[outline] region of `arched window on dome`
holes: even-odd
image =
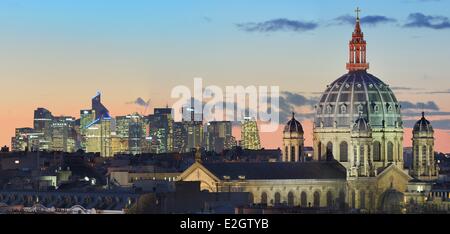
[[[393,108],[391,104],[387,104],[387,108],[388,112],[392,112]]]
[[[347,142],[344,141],[340,143],[340,155],[339,153],[340,161],[343,162],[348,162],[348,146]]]
[[[303,207],[307,207],[307,196],[306,192],[303,191],[301,194],[300,199],[300,205]]]
[[[394,149],[393,151],[394,146],[392,142],[388,142],[387,149],[387,156],[388,162],[393,162],[394,156]]]
[[[344,103],[343,106],[342,104],[340,108],[341,114],[346,114],[347,112],[347,107]]]
[[[360,103],[357,107],[358,113],[362,113],[364,110],[364,106],[361,104]]]
[[[376,103],[374,106],[373,112],[374,110],[374,113],[379,113],[379,107]]]
[[[327,114],[332,114],[332,105],[328,105],[327,108]]]
[[[380,142],[376,141],[373,144],[373,161],[377,162],[381,161],[381,146]]]

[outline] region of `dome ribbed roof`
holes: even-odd
[[[423,111],[422,113],[422,117],[419,121],[418,120],[414,126],[413,131],[416,132],[432,132],[434,131],[430,123],[425,117],[425,115]]]
[[[300,122],[295,119],[294,113],[292,114],[292,118],[293,119],[289,120],[284,129],[284,132],[290,132],[304,133],[303,128]]]
[[[325,91],[321,96],[319,103],[316,107],[315,126],[322,126],[325,128],[351,128],[361,113],[366,120],[371,125],[372,129],[387,127],[402,127],[402,123],[400,111],[400,106],[393,92],[386,84],[376,77],[363,70],[352,71],[342,76],[329,85]]]

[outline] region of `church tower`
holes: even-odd
[[[367,177],[376,176],[375,171],[373,166],[372,149],[372,140],[373,142],[372,133],[372,129],[370,125],[364,117],[360,114],[359,118],[355,122],[352,128],[351,133],[352,155],[350,159],[350,165],[349,176],[354,177]]]
[[[304,149],[304,133],[303,128],[300,122],[295,119],[295,115],[296,114],[292,113],[292,118],[286,125],[283,132],[283,138],[282,161],[285,162],[305,162]]]
[[[366,61],[366,42],[364,39],[364,34],[361,29],[360,25],[360,21],[359,14],[361,10],[358,7],[356,10],[357,15],[355,27],[354,31],[352,34],[352,38],[350,42],[349,43],[349,63],[347,63],[347,69],[350,71],[366,70],[369,68],[369,64]]]
[[[413,132],[412,144],[413,148],[413,161],[411,171],[411,175],[416,178],[420,180],[436,180],[438,176],[438,171],[437,166],[435,161],[434,150],[434,131],[429,121],[425,117],[424,111],[422,114],[422,118],[414,125]]]

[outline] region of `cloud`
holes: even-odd
[[[360,20],[363,25],[375,26],[379,24],[388,23],[392,23],[398,21],[395,19],[384,16],[378,15],[367,15],[369,16],[362,17]],[[349,15],[344,15],[338,17],[334,19],[339,25],[345,24],[349,24],[354,25],[356,20],[356,17]]]
[[[450,130],[450,119],[446,119],[442,120],[434,120],[430,121],[433,128],[436,129],[446,130]],[[416,120],[404,120],[404,126],[408,128],[412,128],[415,124],[418,121]]]
[[[438,111],[439,109],[439,108],[435,102],[431,101],[424,103],[422,102],[414,103],[407,101],[400,101],[399,103],[402,107],[404,109],[420,109],[433,110]]]
[[[429,28],[438,30],[443,29],[449,29],[450,27],[450,21],[448,17],[443,16],[439,16],[425,15],[422,13],[411,13],[408,17],[408,23],[404,24],[403,27],[412,28]]]
[[[239,29],[248,32],[266,32],[287,31],[302,32],[316,29],[319,25],[314,22],[309,22],[305,21],[293,20],[283,18],[279,18],[257,23],[252,22],[236,24]]]
[[[150,100],[146,101],[144,101],[144,99],[140,97],[138,97],[135,101],[129,102],[126,103],[129,104],[133,104],[144,107],[148,107],[150,104]]]
[[[448,90],[442,90],[432,91],[424,92],[424,94],[450,94],[450,89],[446,89]]]
[[[318,103],[318,97],[311,97],[309,98],[297,93],[287,92],[289,91],[282,91],[279,100],[280,104],[279,108],[280,114],[279,112],[280,121],[283,123],[288,121],[291,117],[292,112],[299,108],[304,107],[308,108],[312,110],[315,104]],[[305,119],[310,119],[314,118],[314,114],[311,110],[311,112],[306,112],[300,113],[295,117],[300,120]]]
[[[212,18],[210,17],[205,16],[202,18],[205,22],[210,23],[212,22]]]
[[[392,90],[418,90],[418,88],[414,88],[402,86],[394,86],[389,88]]]
[[[427,113],[426,111],[426,116],[446,116],[450,117],[450,112],[438,111],[428,111]],[[406,112],[402,112],[402,116],[405,117],[420,117],[422,115],[421,112],[415,111],[410,111]]]

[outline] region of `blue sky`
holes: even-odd
[[[129,112],[134,108],[124,104],[141,97],[145,100],[150,98],[155,106],[173,102],[169,98],[171,88],[179,84],[192,85],[193,77],[203,77],[206,83],[222,86],[227,85],[279,85],[281,90],[312,96],[324,90],[327,85],[346,72],[347,46],[354,26],[346,21],[355,14],[354,10],[358,5],[362,10],[362,27],[368,43],[368,60],[371,64],[370,72],[397,89],[396,94],[400,100],[414,103],[433,101],[438,107],[438,111],[450,112],[449,94],[450,90],[450,48],[447,44],[450,40],[450,1],[444,0],[301,0],[105,0],[1,0],[0,5],[0,75],[5,88],[0,95],[0,103],[5,112],[0,118],[0,123],[14,120],[23,125],[30,122],[29,117],[35,107],[44,105],[57,114],[77,115],[78,111],[88,105],[90,97],[98,90],[103,91],[105,102],[116,115]],[[7,140],[13,131],[12,126],[0,126],[6,133],[0,134],[0,143]],[[450,115],[438,118],[447,119],[450,127]]]

